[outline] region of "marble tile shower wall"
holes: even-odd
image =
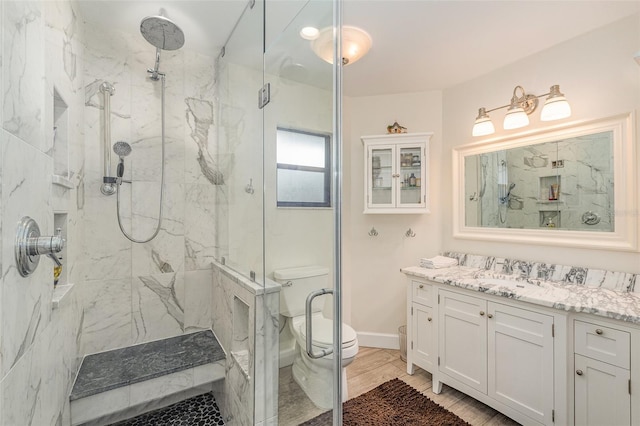
[[[217,383],[214,387],[214,395],[228,425],[269,424],[277,424],[278,396],[278,356],[269,356],[278,352],[279,336],[279,287],[268,284],[264,288],[228,267],[214,262],[213,267],[214,297],[214,325],[213,330],[222,346],[227,349],[225,380]],[[245,315],[249,316],[241,321],[234,318]]]
[[[74,292],[54,311],[52,302],[53,290],[52,263],[48,258],[41,259],[38,269],[27,278],[21,277],[16,268],[13,254],[16,223],[25,215],[35,218],[45,236],[54,233],[54,211],[66,214],[67,249],[64,270],[70,282],[78,282],[78,270],[73,267],[79,254],[78,243],[82,234],[81,207],[77,202],[77,192],[81,189],[83,156],[82,133],[83,107],[82,55],[82,42],[75,12],[70,2],[2,1],[0,5],[1,44],[0,49],[0,213],[0,230],[2,245],[0,284],[0,425],[49,425],[66,423],[69,414],[67,399],[78,363],[77,350],[79,336],[80,308]],[[66,133],[68,170],[65,174],[74,188],[52,187],[54,158],[61,146],[54,143],[54,91],[67,106]]]
[[[166,75],[166,139],[164,216],[159,235],[151,242],[140,244],[130,242],[120,233],[116,213],[116,196],[106,197],[100,191],[102,176],[103,98],[98,88],[104,80],[114,85],[115,93],[111,98],[111,142],[122,140],[132,145],[132,152],[125,160],[125,178],[134,181],[121,187],[121,212],[123,228],[137,239],[147,238],[155,231],[158,215],[161,167],[161,83],[148,80],[146,70],[153,65],[156,50],[133,28],[126,33],[115,30],[97,32],[87,28],[85,34],[85,171],[84,214],[86,233],[81,275],[83,280],[81,296],[83,306],[82,353],[92,353],[212,327],[211,263],[216,253],[216,239],[214,210],[216,199],[223,190],[214,150],[214,59],[188,50],[163,51],[160,68]]]

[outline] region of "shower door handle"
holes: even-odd
[[[327,294],[333,294],[333,289],[320,289],[309,294],[306,300],[305,311],[306,333],[306,351],[309,357],[313,359],[317,359],[333,353],[333,348],[328,349],[324,349],[318,353],[313,352],[312,325],[312,305],[313,299],[319,296]]]

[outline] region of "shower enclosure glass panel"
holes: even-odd
[[[217,78],[218,109],[215,113],[218,135],[217,151],[215,160],[223,170],[224,184],[216,186],[215,194],[217,209],[215,217],[216,222],[217,260],[259,284],[264,286],[263,273],[263,179],[262,160],[263,156],[262,127],[263,114],[257,103],[258,90],[263,86],[263,31],[264,1],[256,1],[252,8],[249,4],[218,60]]]
[[[321,29],[333,26],[334,2],[318,0],[307,2],[292,18],[279,35],[267,44],[264,58],[265,68],[264,81],[270,88],[271,100],[264,108],[264,151],[265,201],[264,205],[265,233],[265,277],[274,280],[274,271],[309,266],[321,266],[329,272],[321,281],[321,286],[334,292],[336,271],[336,222],[335,211],[337,191],[335,179],[338,171],[336,157],[338,139],[334,133],[336,112],[334,108],[336,97],[334,90],[335,67],[316,56],[311,48],[311,42],[300,37],[301,28],[311,26]],[[279,360],[278,424],[283,425],[296,425],[334,407],[341,408],[335,401],[335,385],[340,383],[340,372],[334,368],[336,353],[317,361],[305,357],[305,340],[294,324],[300,319],[280,315]],[[328,319],[328,337],[335,336],[335,323],[341,321],[340,312],[334,312],[334,295],[327,294],[314,298],[313,306],[316,316],[321,315]],[[321,194],[310,204],[299,198],[298,203],[283,203],[277,190],[284,187],[295,188],[295,194]],[[291,161],[284,159],[292,146],[305,152]],[[291,286],[282,285],[280,297],[281,306],[285,292],[295,290],[295,283]],[[311,148],[305,138],[295,135],[314,135],[318,141]],[[311,331],[315,340],[320,337],[319,327]],[[305,175],[302,171],[314,174],[317,180]],[[308,376],[310,370],[315,370],[317,376]],[[267,20],[271,16],[267,1]],[[282,129],[286,129],[286,141],[282,135]],[[322,348],[317,346],[312,349],[318,353]],[[326,172],[327,184],[323,184]]]

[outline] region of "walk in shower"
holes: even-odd
[[[308,41],[298,37],[299,25],[335,26],[337,1],[275,2],[256,0],[241,2],[105,2],[60,0],[53,2],[2,1],[0,5],[2,82],[0,117],[3,240],[8,242],[14,225],[25,215],[37,220],[44,236],[59,233],[66,241],[58,259],[63,271],[47,260],[28,277],[19,276],[14,259],[2,258],[0,321],[6,325],[0,334],[0,424],[77,424],[78,401],[98,395],[94,415],[102,416],[109,405],[100,394],[70,396],[81,362],[92,354],[129,353],[131,348],[204,333],[215,337],[224,351],[222,368],[200,369],[195,364],[160,385],[154,381],[137,399],[124,380],[118,404],[128,409],[151,403],[149,394],[210,388],[228,425],[277,424],[279,393],[280,286],[273,280],[274,269],[318,264],[330,270],[330,289],[339,289],[338,234],[340,189],[337,76],[335,67],[315,56]],[[279,127],[322,134],[332,160],[325,173],[331,183],[331,202],[322,208],[277,207],[276,133]],[[229,21],[228,35],[207,38],[215,16]],[[327,316],[339,318],[339,291],[324,301]],[[165,354],[160,350],[143,358],[141,371]],[[124,356],[114,367],[129,366]],[[300,401],[287,399],[288,406],[301,405]]]
[[[117,274],[131,280],[130,300],[123,300],[122,294],[113,295],[123,313],[126,306],[132,313],[106,341],[97,319],[90,315],[84,352],[91,353],[210,328],[227,354],[225,379],[214,384],[213,393],[223,415],[230,424],[259,424],[280,419],[281,424],[294,424],[287,410],[309,404],[304,393],[283,395],[284,411],[279,413],[279,382],[290,388],[291,365],[278,359],[286,319],[279,315],[280,287],[273,278],[276,269],[319,265],[329,270],[328,288],[333,292],[339,277],[337,241],[340,184],[337,180],[340,154],[337,126],[336,68],[313,53],[310,42],[299,36],[301,26],[332,27],[335,17],[332,2],[315,1],[281,10],[272,9],[268,1],[247,2],[241,17],[220,52],[209,56],[182,47],[196,29],[173,21],[180,8],[142,19],[138,40],[133,46],[115,45],[98,34],[88,34],[88,44],[98,49],[89,54],[87,70],[88,116],[102,118],[86,131],[93,138],[84,145],[109,137],[109,148],[118,160],[104,167],[103,185],[114,185],[115,200],[98,192],[90,194],[86,209],[108,219],[102,226],[108,231],[103,249],[94,255],[99,265],[106,258],[128,266]],[[325,149],[327,205],[320,207],[279,207],[279,130],[285,128],[299,136],[317,134],[327,141]],[[339,322],[339,291],[314,302],[323,305],[326,316]],[[300,174],[295,187],[304,193],[313,190],[314,180],[306,182]],[[109,277],[92,269],[87,278],[101,283]],[[340,386],[325,389],[330,399],[340,398]],[[125,74],[109,73],[123,64]],[[306,417],[311,417],[317,410],[311,403]],[[122,334],[122,326],[130,327],[131,335]],[[328,361],[340,364],[338,355]],[[106,153],[101,160],[111,163]]]

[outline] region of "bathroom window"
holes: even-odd
[[[330,135],[291,129],[277,128],[277,207],[331,207],[331,166]]]

